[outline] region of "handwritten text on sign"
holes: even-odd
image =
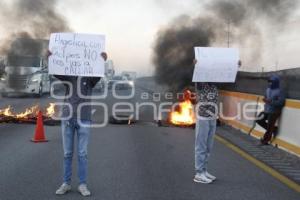
[[[195,47],[195,56],[197,63],[195,66],[193,77],[193,82],[235,82],[236,77],[238,69],[239,53],[238,49],[232,48],[222,48],[200,47]]]
[[[83,76],[104,77],[104,60],[101,55],[102,52],[104,52],[105,44],[105,37],[102,35],[80,34],[74,33],[53,33],[50,37],[49,50],[53,53],[49,58],[49,74],[61,75],[74,76]]]

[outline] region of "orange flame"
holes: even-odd
[[[36,117],[40,109],[39,105],[32,106],[31,108],[25,108],[27,109],[23,112],[17,113],[13,113],[13,110],[11,106],[9,104],[9,106],[3,109],[0,109],[0,116],[13,117],[17,119],[22,119],[32,117]],[[55,113],[55,105],[54,103],[50,103],[48,107],[46,109],[46,116],[48,117],[52,117]]]
[[[13,116],[13,113],[10,111],[12,110],[11,106],[8,106],[8,107],[1,110],[0,111],[0,115],[9,116]]]
[[[54,103],[50,103],[49,105],[50,106],[46,108],[46,116],[51,117],[55,114],[55,104]]]
[[[187,126],[195,124],[196,120],[196,119],[193,107],[191,100],[186,100],[178,104],[179,108],[179,111],[175,111],[171,112],[170,117],[170,121],[172,124],[179,125],[187,125]]]
[[[39,106],[37,105],[34,106],[30,108],[26,108],[25,112],[21,112],[21,113],[15,115],[16,118],[29,118],[27,117],[34,115],[32,116],[36,116],[39,110]]]

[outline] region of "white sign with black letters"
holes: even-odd
[[[103,35],[86,34],[70,33],[54,33],[50,35],[49,50],[53,53],[49,57],[49,74],[59,75],[74,76],[102,77],[104,76],[105,69],[104,66],[105,62],[101,55],[105,48],[105,36]]]
[[[239,53],[238,49],[234,48],[224,48],[202,47],[195,47],[195,58],[197,62],[194,69],[193,82],[235,82],[236,77],[238,69]]]

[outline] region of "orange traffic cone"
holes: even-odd
[[[37,122],[35,131],[34,138],[31,139],[31,141],[36,143],[41,142],[48,142],[48,140],[46,140],[44,132],[43,118],[41,110],[40,112],[39,110],[37,118]]]

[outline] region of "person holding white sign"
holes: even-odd
[[[56,192],[57,195],[62,195],[66,193],[71,190],[72,162],[75,133],[77,133],[77,143],[78,165],[78,171],[79,183],[78,190],[82,196],[90,196],[91,194],[87,187],[87,148],[89,139],[91,120],[91,105],[89,105],[90,101],[91,101],[90,97],[92,93],[92,89],[97,83],[100,79],[100,77],[85,77],[75,76],[57,75],[53,75],[58,79],[64,82],[66,91],[65,103],[71,106],[63,106],[62,117],[62,134],[63,142],[64,158],[64,162],[63,183]],[[99,57],[105,61],[107,60],[107,54],[103,51]],[[52,54],[49,50],[48,55],[49,59]],[[81,107],[82,104],[85,104],[85,106]],[[82,109],[78,112],[78,108]]]
[[[212,183],[216,178],[216,177],[207,172],[208,165],[208,161],[213,145],[217,122],[218,116],[218,98],[219,94],[216,84],[209,82],[201,82],[196,84],[197,104],[197,119],[195,131],[195,169],[196,173],[194,178],[194,182],[206,184]],[[241,66],[241,61],[238,61],[238,66]],[[194,60],[195,66],[198,60]]]

